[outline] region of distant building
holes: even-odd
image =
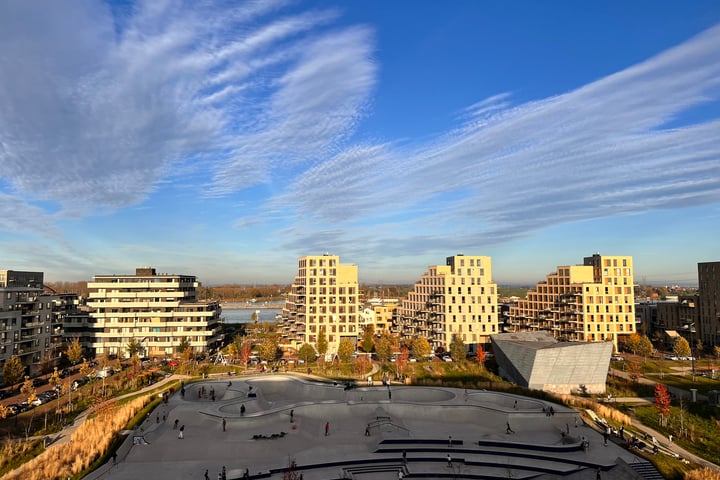
[[[548,332],[522,332],[500,334],[491,336],[495,358],[497,362],[500,376],[526,388],[564,394],[577,393],[600,394],[605,392],[610,359],[613,351],[612,342],[560,342]]]
[[[89,316],[90,337],[90,348],[98,355],[115,355],[126,358],[128,344],[133,340],[138,344],[140,356],[155,357],[171,357],[178,354],[178,348],[184,341],[196,353],[219,347],[221,342],[221,306],[216,302],[199,302],[196,297],[199,284],[193,275],[157,274],[154,268],[137,268],[135,275],[97,275],[88,285],[89,294],[88,305],[91,309]]]
[[[43,284],[44,276],[43,272],[0,270],[0,374],[5,363],[14,355],[19,357],[29,375],[35,375],[45,370],[50,370],[57,364],[62,351],[62,319],[68,307],[68,301],[71,305],[74,300],[68,296],[56,295],[46,292]]]
[[[492,280],[492,271],[491,258],[486,256],[467,256],[459,254],[446,258],[446,265],[430,266],[397,309],[396,326],[399,335],[407,342],[417,336],[422,336],[429,340],[434,350],[440,349],[449,350],[453,335],[459,335],[470,352],[477,352],[478,346],[490,344],[490,335],[498,332],[497,286]]]
[[[319,256],[306,256],[298,259],[298,271],[283,309],[281,326],[282,346],[287,350],[296,351],[305,343],[309,343],[317,350],[318,339],[323,331],[328,344],[327,356],[332,356],[337,352],[340,341],[344,338],[350,339],[356,346],[360,332],[360,307],[358,276],[358,269],[356,265],[341,264],[338,256],[326,254]]]
[[[706,346],[720,346],[720,262],[706,262],[698,264],[699,296],[699,311],[697,329],[697,336]]]
[[[380,299],[374,298],[368,300],[365,306],[360,312],[360,321],[361,335],[364,333],[368,325],[372,325],[376,336],[380,335],[384,332],[388,332],[392,333],[393,321],[399,303],[399,299]]]
[[[560,340],[593,342],[612,341],[616,349],[621,338],[635,332],[633,263],[631,256],[603,256],[597,254],[584,259],[583,265],[557,267],[557,272],[549,274],[544,282],[538,283],[535,289],[528,292],[526,299],[519,300],[516,306],[511,307],[509,314],[510,322],[515,331],[547,331]]]

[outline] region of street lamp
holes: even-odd
[[[695,359],[693,349],[693,345],[694,339],[693,334],[696,333],[695,326],[695,322],[691,323],[683,326],[683,329],[688,331],[690,334],[690,340],[691,362],[691,366],[693,381],[695,380]]]

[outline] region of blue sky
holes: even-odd
[[[430,266],[456,253],[491,255],[495,282],[533,284],[561,265],[576,264],[590,254],[633,255],[638,282],[694,284],[698,262],[720,260],[720,5],[717,1],[669,2],[413,2],[272,2],[48,2],[39,10],[30,1],[0,1],[0,268],[45,271],[47,280],[89,280],[95,274],[132,273],[137,266],[152,265],[162,272],[194,274],[205,284],[292,282],[299,256],[330,252],[359,267],[361,281],[375,283],[413,282]]]

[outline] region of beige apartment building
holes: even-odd
[[[511,327],[516,331],[548,331],[561,340],[594,342],[599,341],[612,341],[616,350],[620,339],[635,332],[633,264],[631,256],[604,256],[597,254],[585,258],[582,265],[557,267],[557,272],[549,274],[544,282],[538,283],[535,289],[528,292],[526,299],[519,300],[516,306],[510,308],[509,316]]]
[[[317,349],[318,338],[323,330],[328,343],[327,355],[330,359],[337,351],[341,339],[348,338],[356,345],[360,331],[360,307],[358,277],[358,269],[356,265],[341,265],[339,256],[326,254],[319,256],[305,256],[298,259],[298,272],[286,300],[282,315],[283,321],[281,326],[282,346],[287,349],[297,351],[305,342]]]
[[[127,347],[133,338],[138,345],[140,357],[172,357],[177,355],[180,344],[186,340],[195,353],[199,353],[219,347],[221,342],[221,306],[216,302],[197,302],[197,289],[200,284],[193,275],[157,274],[154,268],[137,268],[135,275],[98,275],[88,285],[89,294],[88,305],[91,309],[89,323],[92,329],[90,348],[98,355],[116,355],[122,357],[128,356]]]
[[[458,334],[470,352],[477,352],[478,347],[490,344],[490,335],[499,333],[497,298],[497,286],[492,280],[492,271],[491,258],[486,256],[467,256],[459,254],[446,258],[446,265],[431,265],[397,309],[396,329],[402,340],[408,342],[416,336],[423,336],[429,340],[434,350],[440,349],[448,350],[453,336]]]

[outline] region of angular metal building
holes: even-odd
[[[547,332],[522,332],[491,335],[491,340],[501,376],[523,387],[555,393],[580,393],[603,394],[606,389],[606,382],[610,360],[613,350],[612,341],[598,342],[560,342]]]

